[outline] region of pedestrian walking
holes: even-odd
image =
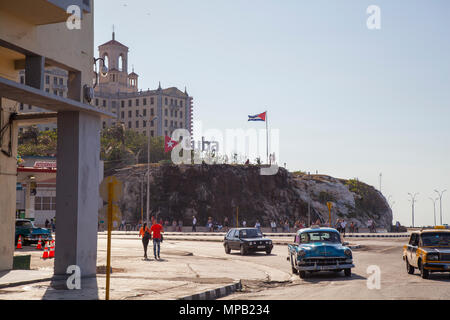
[[[178,222],[178,231],[181,232],[182,232],[183,222],[184,221],[180,220]]]
[[[261,228],[261,225],[259,221],[257,220],[255,224],[255,228],[257,228],[260,232]]]
[[[229,222],[228,217],[225,217],[224,220],[224,225],[223,223],[226,232],[228,232],[229,224]]]
[[[192,223],[192,232],[196,232],[196,230],[197,220],[195,216],[191,217],[193,218]]]
[[[49,225],[50,223],[48,219],[46,219],[45,224],[45,228],[49,228]]]
[[[151,230],[153,237],[153,246],[154,256],[156,260],[160,259],[160,245],[162,241],[162,233],[164,232],[162,224],[156,223],[152,225]]]
[[[275,221],[273,219],[271,222],[271,226],[272,232],[276,233],[277,231],[277,226]]]
[[[341,233],[342,231],[344,238],[346,234],[346,228],[347,222],[344,220],[342,220],[341,225]]]
[[[172,231],[176,232],[177,225],[177,221],[174,219],[172,223]]]
[[[246,220],[244,219],[242,223],[243,227],[245,228],[247,224]]]
[[[151,238],[151,230],[147,227],[147,223],[144,223],[143,227],[140,229],[139,234],[142,238],[142,241],[144,249],[144,259],[146,260],[148,259],[147,254],[147,250],[149,241]]]
[[[209,231],[211,232],[215,231],[213,229],[213,222],[212,217],[209,217],[207,223],[207,228],[209,228]]]
[[[290,227],[289,222],[287,219],[285,222],[285,229],[286,231],[284,232],[290,232]]]

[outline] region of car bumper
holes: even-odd
[[[265,251],[272,250],[273,248],[273,244],[269,245],[251,245],[246,247],[247,250],[252,252],[261,251]]]
[[[39,236],[26,236],[25,235],[24,240],[31,243],[37,243],[39,240]],[[52,235],[48,234],[49,235],[45,234],[47,235],[40,235],[42,241],[52,240]]]
[[[343,264],[329,265],[322,265],[306,266],[302,266],[300,265],[296,268],[300,271],[319,271],[336,270],[353,268],[356,266],[355,265],[351,263],[347,264]]]
[[[450,272],[450,263],[438,262],[434,263],[430,262],[424,264],[424,268],[427,270],[433,271]]]

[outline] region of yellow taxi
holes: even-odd
[[[429,274],[433,272],[450,272],[450,230],[448,230],[443,226],[441,227],[435,227],[435,229],[427,229],[413,232],[411,236],[408,244],[403,247],[403,260],[405,261],[408,274],[414,274],[416,268],[420,270],[421,277],[425,279],[429,278]]]

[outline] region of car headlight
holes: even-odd
[[[431,254],[427,254],[427,255],[426,259],[430,261],[438,261],[439,259],[439,255],[435,253]]]
[[[299,249],[298,254],[300,257],[303,257],[307,254],[306,253],[304,250],[300,250]]]
[[[352,251],[350,249],[346,249],[344,252],[345,255],[349,257],[353,256],[352,255]]]

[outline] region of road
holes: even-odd
[[[364,247],[354,250],[355,267],[352,278],[346,278],[343,274],[325,273],[312,274],[303,280],[292,274],[287,259],[287,247],[283,245],[275,245],[271,255],[260,253],[242,257],[237,251],[229,255],[225,254],[221,242],[165,240],[161,249],[161,261],[144,261],[142,245],[139,239],[134,235],[113,236],[112,247],[112,258],[111,299],[176,299],[210,290],[241,280],[243,285],[243,291],[228,296],[222,299],[385,299],[450,299],[450,274],[432,274],[429,280],[422,279],[418,274],[407,275],[401,256],[401,249],[406,239],[351,239],[351,243],[360,244]],[[104,299],[105,289],[105,273],[100,271],[96,280],[82,280],[82,290],[66,290],[65,282],[44,282],[36,284],[0,289],[0,299]],[[53,260],[41,260],[39,252],[29,248],[24,250],[32,253],[32,269],[52,272]],[[380,289],[368,289],[367,284],[368,275],[367,268],[372,265],[380,266],[381,274]],[[106,262],[106,236],[98,235],[98,266],[104,266]],[[151,244],[149,250],[149,257],[153,257]]]

